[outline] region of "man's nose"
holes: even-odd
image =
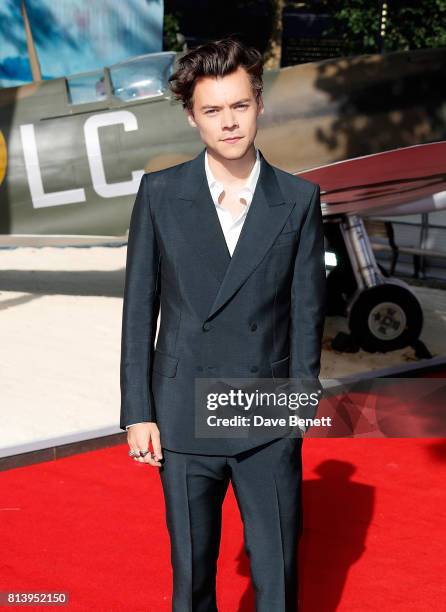
[[[225,129],[231,129],[237,127],[238,127],[237,121],[234,113],[232,109],[224,109],[222,115],[222,128]]]

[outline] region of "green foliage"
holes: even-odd
[[[180,15],[177,13],[165,13],[163,25],[163,49],[166,51],[173,51],[180,52],[183,50],[184,38],[180,31]]]
[[[446,46],[446,0],[387,0],[387,16],[385,34],[381,43],[383,52],[421,48]],[[324,0],[322,4],[325,10],[333,16],[333,25],[323,33],[325,38],[339,38],[343,41],[345,54],[375,53],[380,51],[380,30],[382,2],[366,0]]]

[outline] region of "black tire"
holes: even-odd
[[[419,338],[423,325],[423,314],[420,303],[414,294],[406,287],[396,283],[388,282],[362,290],[356,295],[348,306],[348,320],[350,331],[353,337],[363,350],[370,352],[386,352],[403,348],[412,344]]]

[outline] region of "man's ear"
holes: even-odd
[[[197,126],[196,122],[195,122],[193,114],[191,111],[187,111],[187,118],[190,125],[192,127],[196,128]]]
[[[258,107],[257,112],[258,115],[263,114],[265,109],[264,108],[263,100],[262,96],[259,96],[257,103]]]

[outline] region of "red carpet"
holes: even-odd
[[[300,549],[301,592],[304,612],[359,611],[420,611],[445,609],[445,484],[446,439],[306,439],[303,446],[304,468],[304,533]],[[156,468],[137,464],[127,456],[127,445],[116,447],[0,473],[0,529],[2,548],[0,559],[0,591],[67,591],[70,597],[68,610],[170,612],[171,574],[162,492]],[[219,562],[218,593],[220,612],[254,612],[252,589],[249,585],[249,565],[242,546],[242,526],[231,488],[225,501],[222,546]],[[35,610],[47,607],[26,606]]]

